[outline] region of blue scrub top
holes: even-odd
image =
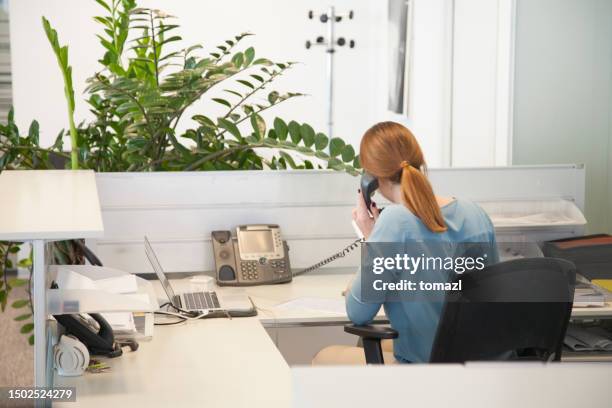
[[[447,231],[440,233],[431,232],[419,218],[403,205],[391,205],[385,208],[380,215],[367,242],[387,242],[404,243],[419,242],[423,244],[444,242],[455,243],[480,243],[489,244],[486,264],[496,263],[499,259],[492,222],[486,213],[476,204],[468,200],[457,199],[440,208],[446,223]],[[410,301],[374,303],[362,301],[361,291],[360,272],[354,280],[350,292],[346,296],[346,307],[348,316],[354,324],[361,325],[371,322],[382,306],[393,328],[399,332],[399,336],[394,342],[394,355],[399,362],[428,362],[443,304],[438,301]],[[452,257],[457,255],[448,252],[452,245],[431,245],[428,251],[430,256]]]

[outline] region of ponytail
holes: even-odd
[[[378,178],[390,180],[395,183],[400,183],[403,201],[409,210],[422,221],[429,230],[437,233],[446,231],[447,227],[432,188],[424,172],[426,167],[422,151],[414,135],[403,125],[393,122],[382,122],[373,126],[365,132],[361,142],[359,158],[364,170]]]
[[[403,198],[410,211],[414,214],[433,232],[443,232],[447,230],[445,222],[429,181],[421,171],[404,161],[401,166],[401,189]]]

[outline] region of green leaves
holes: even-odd
[[[253,47],[250,47],[246,49],[244,53],[245,58],[244,59],[244,64],[245,66],[249,66],[253,61],[255,56],[255,51]]]
[[[235,137],[235,138],[240,140],[242,137],[238,128],[235,124],[228,120],[223,118],[219,118],[218,123],[218,127],[226,130]]]
[[[27,323],[23,325],[20,330],[20,333],[25,334],[32,332],[34,328],[34,324],[32,323]]]
[[[333,157],[337,156],[341,154],[344,147],[345,147],[345,143],[342,139],[335,137],[337,138],[332,138],[330,142],[330,155]]]
[[[350,145],[345,145],[341,153],[342,160],[345,162],[352,162],[355,157],[355,153],[354,148]]]
[[[16,321],[23,321],[32,318],[33,315],[31,313],[27,313],[18,316],[13,319]]]
[[[232,106],[227,100],[220,98],[212,98],[212,100],[227,107],[231,108]]]
[[[257,114],[253,113],[250,120],[255,134],[258,140],[261,140],[265,134],[266,130],[266,126],[265,122],[262,117]]]
[[[98,171],[148,171],[312,168],[342,168],[348,172],[358,161],[352,148],[347,147],[341,139],[331,141],[322,133],[317,133],[310,124],[276,118],[270,123],[266,111],[303,94],[273,89],[273,83],[293,66],[294,62],[276,62],[258,55],[253,46],[242,44],[251,34],[243,33],[227,39],[216,47],[206,50],[200,45],[183,45],[175,18],[157,10],[136,7],[135,0],[96,0],[101,15],[93,17],[99,30],[96,34],[104,54],[98,59],[103,69],[89,78],[86,91],[88,105],[95,119],[84,122],[77,127],[74,123],[75,99],[67,46],[61,46],[57,33],[43,17],[43,27],[58,61],[64,79],[69,118],[68,127],[73,149],[70,155],[72,166],[78,165]],[[56,156],[66,157],[62,150],[65,131],[61,130],[50,148],[39,147],[39,123],[33,121],[25,136],[20,135],[11,112],[7,126],[0,126],[0,170],[7,168],[53,168],[51,157]],[[198,101],[202,109],[186,119],[187,115]],[[259,155],[262,148],[272,149],[272,155]],[[20,261],[19,267],[29,267],[28,259]],[[190,120],[189,126],[182,126],[181,120]]]
[[[22,308],[28,305],[29,303],[29,301],[25,299],[20,299],[15,301],[10,305],[14,308],[17,309]]]
[[[274,128],[276,135],[279,140],[286,140],[288,133],[288,128],[286,124],[282,119],[278,117],[274,119]]]
[[[300,134],[305,146],[309,147],[313,145],[315,141],[315,133],[313,128],[309,125],[305,123],[300,126]]]
[[[301,128],[299,124],[295,121],[291,121],[288,126],[288,128],[290,136],[292,142],[296,144],[300,142],[302,137],[301,134]]]
[[[44,17],[42,17],[42,23],[49,42],[55,54],[64,78],[65,86],[65,90],[69,111],[74,111],[75,106],[74,95],[74,89],[73,89],[71,73],[72,69],[68,62],[68,46],[60,46],[57,31],[51,27],[50,22]]]
[[[321,133],[317,133],[315,136],[315,146],[316,150],[320,151],[326,148],[328,144],[329,140],[329,139],[325,134]]]

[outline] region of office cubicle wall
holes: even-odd
[[[292,367],[293,403],[294,408],[327,408],[346,407],[357,408],[383,406],[408,406],[438,408],[442,407],[499,408],[541,408],[545,407],[564,408],[610,406],[609,382],[611,369],[608,365],[600,363],[565,364],[542,364],[533,362],[517,363],[495,363],[477,362],[464,364],[406,364],[391,366],[313,367]]]
[[[106,265],[135,273],[152,272],[144,254],[143,237],[147,234],[158,254],[163,267],[170,272],[213,271],[210,235],[211,230],[231,229],[240,224],[255,223],[275,223],[281,225],[283,236],[290,244],[290,257],[293,267],[305,267],[341,249],[356,238],[350,223],[359,179],[343,173],[328,171],[237,171],[229,172],[100,173],[97,179],[105,230],[105,238],[90,243]],[[430,169],[430,177],[437,193],[479,201],[568,199],[575,202],[579,208],[584,208],[584,167],[568,165],[564,166],[533,166],[502,168],[446,169]],[[358,253],[333,262],[332,267],[354,267],[359,263]]]

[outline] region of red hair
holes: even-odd
[[[411,131],[402,125],[394,122],[381,122],[368,129],[363,136],[360,147],[360,158],[361,164],[365,171],[380,179],[385,179],[401,184],[402,195],[407,208],[414,214],[433,232],[443,232],[447,230],[446,224],[430,184],[426,176],[426,165],[421,148]]]

